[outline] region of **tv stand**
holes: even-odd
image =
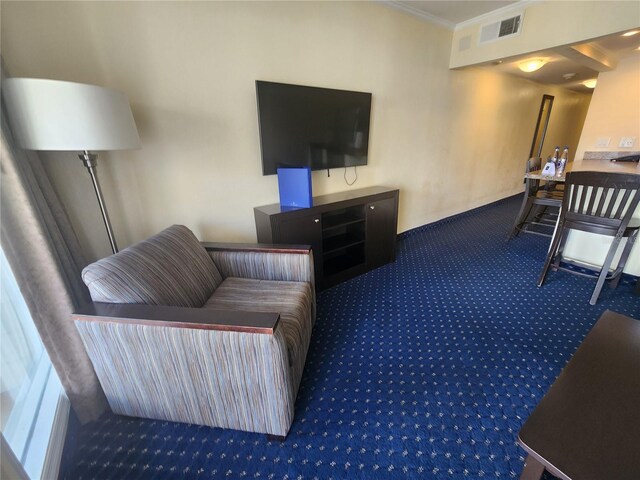
[[[293,209],[274,204],[254,208],[254,212],[258,242],[273,244],[300,244],[311,245],[314,256],[314,264],[317,288],[322,290],[395,260],[395,255],[399,189],[377,186],[315,197],[313,199],[313,206],[309,208]]]

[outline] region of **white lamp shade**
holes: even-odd
[[[122,150],[140,147],[140,141],[127,96],[120,92],[102,87],[78,83],[45,79],[21,78],[9,78],[2,81],[2,89],[12,130],[18,142],[23,148],[33,150],[82,151]]]

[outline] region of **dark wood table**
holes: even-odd
[[[520,430],[518,442],[529,453],[520,479],[539,479],[546,469],[559,478],[577,480],[640,480],[640,321],[607,310],[597,322],[549,390]]]

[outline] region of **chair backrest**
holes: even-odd
[[[533,172],[531,171],[541,170],[541,157],[532,157],[527,160],[526,167],[526,173]]]
[[[94,302],[158,305],[188,307],[201,307],[213,293],[215,289],[222,282],[222,278],[212,259],[193,233],[185,226],[173,225],[154,236],[129,247],[116,254],[100,260],[84,268],[82,277],[90,292]]]
[[[572,220],[596,222],[611,227],[621,229],[626,228],[640,201],[640,175],[632,174],[610,173],[586,171],[582,172],[571,172],[566,175],[565,190],[561,214]]]
[[[527,160],[526,165],[526,173],[535,172],[533,171],[541,170],[541,157],[532,157]],[[536,179],[528,179],[528,192],[527,192],[529,196],[535,196],[540,188],[540,180]]]

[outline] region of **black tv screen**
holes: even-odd
[[[256,86],[263,175],[277,174],[276,168],[285,167],[309,167],[313,170],[319,170],[367,164],[371,103],[372,94],[361,92],[294,85],[256,80]]]

